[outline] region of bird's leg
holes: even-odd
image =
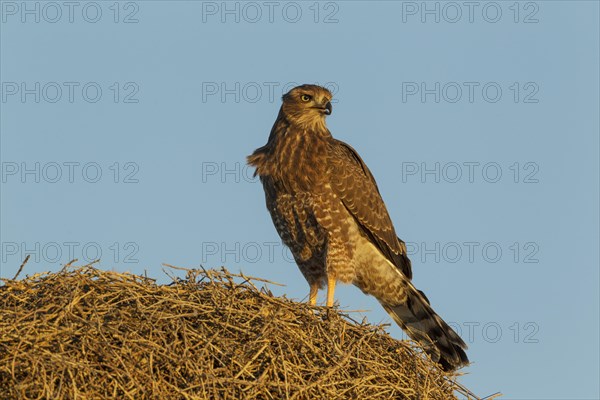
[[[319,283],[317,282],[310,284],[309,303],[311,306],[315,306],[317,301],[317,296],[319,287]]]
[[[336,278],[334,277],[328,277],[327,280],[327,307],[333,307],[334,301],[334,295],[336,283]]]

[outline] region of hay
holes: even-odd
[[[21,280],[5,279],[0,289],[0,399],[93,399],[110,398],[145,399],[454,399],[452,376],[441,372],[414,344],[393,339],[383,331],[383,327],[359,323],[338,311],[275,297],[265,288],[258,289],[253,282],[261,280],[232,274],[225,270],[187,270],[185,279],[174,278],[170,285],[159,285],[152,279],[136,275],[99,270],[90,265],[78,268],[66,267],[58,273],[37,274]]]

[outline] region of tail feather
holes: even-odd
[[[396,305],[382,304],[385,309],[412,339],[418,342],[434,361],[439,363],[445,371],[451,371],[459,368],[469,363],[466,353],[467,346],[454,330],[430,307],[429,302],[425,295],[410,285],[406,302]]]

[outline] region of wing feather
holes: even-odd
[[[356,220],[364,233],[395,266],[408,278],[412,278],[411,263],[407,256],[405,243],[397,237],[395,230],[374,178],[370,171],[358,154],[350,145],[338,140],[334,140],[333,153],[330,160],[331,176],[336,178],[331,181],[332,188],[342,201],[346,208]]]

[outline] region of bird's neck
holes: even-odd
[[[333,139],[323,120],[322,127],[318,124],[298,124],[297,122],[284,117],[280,114],[273,127],[268,143],[254,152],[248,159],[249,163],[257,168],[256,173],[261,176],[270,176],[276,180],[287,181],[295,181],[303,187],[314,185],[314,181],[325,174],[328,150]]]

